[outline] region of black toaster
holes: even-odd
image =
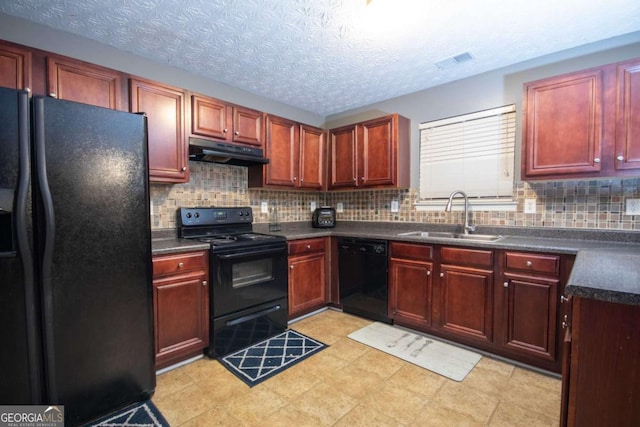
[[[324,206],[315,209],[313,213],[312,220],[312,226],[315,228],[331,228],[335,227],[336,223],[336,213],[334,208]]]

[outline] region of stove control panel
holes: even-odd
[[[253,220],[252,209],[249,207],[234,207],[230,208],[180,208],[178,211],[178,218],[182,226],[202,226],[213,225],[236,224],[251,224]]]

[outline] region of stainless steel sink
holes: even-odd
[[[401,236],[423,238],[444,238],[464,240],[492,242],[500,239],[504,236],[496,235],[474,234],[467,234],[447,232],[428,232],[416,231],[414,232],[407,232],[397,234]]]

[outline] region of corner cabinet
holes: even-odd
[[[209,310],[208,251],[201,251],[159,256],[153,256],[153,292],[155,336],[156,369],[159,369],[200,354],[204,348],[208,346],[209,338]]]
[[[181,89],[146,80],[130,79],[130,111],[136,113],[140,112],[147,114],[149,157],[149,164],[150,182],[171,182],[175,183],[188,182],[189,178],[188,163],[188,145],[184,129],[184,106],[185,92]]]
[[[406,188],[410,185],[409,164],[410,136],[410,120],[397,114],[384,117],[334,129],[329,132],[330,159],[329,176],[329,189],[367,188],[388,187]]]
[[[249,187],[264,187],[318,190],[326,189],[326,132],[321,129],[298,123],[288,119],[268,114],[265,119],[265,156],[269,159],[269,163],[263,166],[253,166],[249,168]]]
[[[619,177],[640,175],[640,104],[636,101],[640,95],[640,58],[544,79],[525,84],[523,104],[522,180]]]
[[[328,301],[327,282],[327,238],[314,238],[312,239],[295,240],[289,242],[289,261],[288,292],[289,320],[325,306]]]

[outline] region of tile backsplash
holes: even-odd
[[[254,222],[268,223],[273,214],[261,214],[261,202],[268,201],[270,210],[277,206],[278,221],[283,222],[311,221],[310,204],[336,206],[339,202],[343,203],[344,212],[338,214],[338,221],[384,221],[458,224],[462,222],[462,212],[426,211],[417,211],[414,204],[418,199],[418,189],[390,190],[370,190],[327,192],[313,192],[247,189],[247,168],[208,163],[190,162],[190,182],[183,184],[151,184],[151,199],[153,206],[152,229],[166,229],[176,227],[176,211],[178,207],[211,206],[251,206],[254,213]],[[517,182],[514,189],[517,203],[516,211],[471,211],[470,223],[480,225],[525,226],[564,228],[626,230],[640,231],[640,216],[624,215],[624,204],[626,198],[640,198],[640,178],[625,179],[542,182]],[[524,214],[524,199],[536,199],[536,214]],[[399,213],[390,213],[391,200],[399,200]]]

